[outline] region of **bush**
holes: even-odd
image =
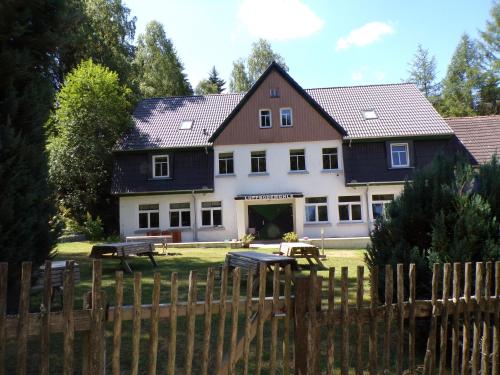
[[[298,235],[294,232],[287,232],[289,233],[285,233],[282,238],[284,242],[298,242]]]
[[[377,266],[381,269],[386,264],[392,265],[395,271],[396,263],[404,263],[406,273],[410,263],[415,263],[418,280],[416,291],[418,298],[429,298],[431,294],[431,271],[433,263],[498,260],[500,245],[498,237],[498,225],[497,220],[488,200],[496,193],[485,188],[481,178],[481,173],[475,174],[471,167],[463,161],[449,159],[439,156],[430,166],[415,173],[412,182],[407,182],[401,194],[388,206],[385,218],[377,221],[371,234],[371,244],[367,249],[366,261],[370,269]],[[379,295],[382,296],[384,283],[384,272],[379,272]],[[490,179],[493,174],[499,179],[500,173],[489,173]],[[499,186],[490,181],[488,186]],[[484,192],[476,186],[483,186]]]
[[[86,219],[83,225],[83,232],[87,237],[91,241],[98,241],[104,239],[104,231],[102,221],[98,215],[94,221],[90,213],[86,213]]]

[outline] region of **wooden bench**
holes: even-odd
[[[154,244],[150,242],[122,242],[120,243],[98,244],[93,246],[89,257],[94,258],[102,258],[111,257],[120,259],[122,268],[128,273],[132,273],[132,270],[127,260],[137,256],[148,256],[148,257],[155,268],[157,264],[154,258]]]
[[[147,235],[145,236],[129,236],[125,237],[126,242],[149,242],[155,245],[158,244],[162,246],[164,251],[164,253],[167,248],[167,243],[172,243],[173,239],[173,235]]]
[[[279,254],[295,258],[305,258],[311,267],[317,265],[319,269],[326,269],[320,259],[320,255],[319,248],[313,245],[301,242],[284,242],[280,244]]]
[[[56,292],[60,293],[62,303],[62,295],[64,280],[64,273],[66,266],[67,261],[52,261],[51,264],[51,275],[52,297],[53,302]],[[37,281],[33,286],[32,290],[35,291],[42,290],[44,286],[45,265],[41,265],[39,269]],[[80,272],[78,263],[74,262],[74,284],[77,284],[80,280]]]

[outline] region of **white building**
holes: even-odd
[[[120,198],[120,229],[122,236],[154,231],[180,231],[183,241],[216,241],[237,239],[250,232],[262,239],[279,239],[285,232],[294,231],[301,237],[318,238],[323,230],[324,237],[345,237],[368,236],[375,218],[383,213],[383,206],[397,196],[415,169],[424,166],[441,150],[451,150],[453,132],[414,85],[402,84],[331,88],[304,90],[276,64],[272,64],[248,93],[153,99],[141,101],[134,114],[135,128],[116,148],[113,192]]]

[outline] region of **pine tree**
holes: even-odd
[[[479,113],[484,115],[487,114],[500,114],[500,3],[496,2],[493,6],[490,13],[492,19],[487,22],[485,31],[480,32],[481,39],[480,42],[480,48],[484,57],[483,62],[484,77],[483,78],[484,84],[480,91],[480,96]]]
[[[424,49],[419,43],[416,53],[414,55],[414,60],[408,65],[410,65],[408,82],[416,84],[420,91],[429,99],[433,99],[438,93],[439,89],[439,85],[435,82],[436,78],[436,60],[434,56],[430,56],[428,49]]]
[[[216,69],[214,65],[211,71],[210,70],[208,81],[212,84],[216,86],[217,90],[216,92],[220,94],[224,91],[224,87],[226,82],[221,78],[220,78],[219,74]]]
[[[0,39],[0,189],[0,262],[9,262],[8,289],[10,307],[16,306],[15,302],[18,297],[19,274],[22,261],[32,261],[34,271],[48,257],[54,245],[56,234],[51,230],[50,223],[55,211],[47,178],[47,161],[45,155],[45,137],[44,126],[52,104],[54,73],[57,69],[57,50],[64,42],[65,35],[60,26],[67,24],[66,15],[66,3],[62,1],[32,0],[21,5],[16,2],[3,2],[1,6]]]
[[[241,93],[245,92],[249,90],[251,86],[246,69],[244,59],[239,59],[233,62],[233,68],[231,74],[229,87],[231,92],[236,93]]]
[[[476,115],[479,101],[479,92],[482,86],[481,61],[481,57],[479,53],[477,43],[464,33],[455,51],[448,68],[447,74],[443,82],[442,105],[440,109],[441,113],[446,116],[467,116]]]
[[[135,81],[139,88],[141,95],[145,98],[154,97],[191,95],[193,91],[185,73],[183,65],[178,57],[171,40],[167,38],[162,25],[156,21],[152,21],[146,26],[146,30],[144,34],[139,35],[134,63],[136,77]]]

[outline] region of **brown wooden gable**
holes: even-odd
[[[342,135],[327,118],[316,109],[284,76],[275,69],[268,73],[262,82],[255,83],[259,86],[250,95],[243,104],[218,133],[213,141],[214,145],[273,143],[312,141],[341,139]],[[292,108],[293,116],[293,127],[281,127],[280,108]],[[272,128],[260,128],[259,109],[270,109],[272,113]],[[273,99],[270,95],[271,89],[278,89],[279,97]]]

